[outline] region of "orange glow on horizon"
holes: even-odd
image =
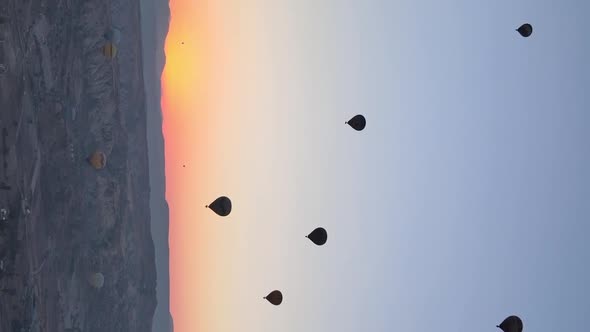
[[[216,48],[211,31],[211,12],[205,1],[171,0],[170,4],[171,18],[169,29],[165,44],[166,63],[162,76],[162,99],[163,133],[165,141],[165,157],[166,199],[169,207],[170,285],[170,302],[175,332],[207,330],[206,319],[216,313],[208,312],[207,307],[199,304],[211,297],[202,281],[210,277],[202,273],[212,259],[206,255],[207,241],[207,224],[196,222],[208,212],[204,207],[207,202],[195,201],[208,185],[206,176],[201,175],[210,172],[209,167],[202,156],[207,154],[207,134],[212,130],[208,124],[213,109],[212,82],[214,69],[219,66]]]
[[[165,45],[166,62],[161,78],[163,130],[165,153],[166,198],[169,208],[170,309],[176,332],[234,330],[238,320],[227,321],[227,308],[234,304],[230,297],[236,286],[235,277],[226,272],[236,266],[235,247],[220,247],[223,224],[213,212],[204,207],[220,195],[234,193],[218,192],[225,190],[224,181],[230,181],[225,173],[229,164],[227,146],[235,147],[233,156],[243,153],[237,144],[245,134],[239,129],[245,121],[255,121],[247,118],[248,107],[252,107],[256,89],[259,85],[262,74],[257,66],[256,47],[252,46],[258,42],[255,31],[258,20],[255,12],[245,18],[239,2],[180,0],[170,0],[171,19]],[[233,181],[232,188],[240,188]],[[224,238],[229,232],[225,229]]]

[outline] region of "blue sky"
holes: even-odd
[[[360,200],[364,226],[373,229],[371,242],[366,243],[362,265],[379,266],[380,272],[372,275],[373,282],[362,298],[360,325],[372,331],[387,331],[394,325],[401,330],[422,331],[492,330],[506,315],[520,314],[528,331],[583,330],[589,321],[590,309],[588,302],[590,274],[586,262],[590,261],[588,246],[590,199],[588,104],[589,56],[584,19],[590,12],[590,4],[580,1],[546,2],[474,1],[396,1],[377,5],[366,12],[362,50],[363,105],[369,122],[361,155],[364,183]],[[533,35],[525,40],[513,30],[526,21],[535,26]]]

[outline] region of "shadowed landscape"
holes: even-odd
[[[149,167],[147,133],[147,108],[143,66],[139,1],[77,1],[49,0],[37,1],[3,0],[0,7],[1,25],[0,62],[4,67],[0,75],[0,120],[2,147],[0,215],[0,265],[0,331],[150,331],[157,303],[155,250],[151,232]],[[105,33],[114,27],[122,32],[116,55],[112,59],[104,53]],[[95,170],[85,159],[96,150],[104,151],[107,157],[106,168]],[[94,288],[88,278],[93,273],[104,274],[104,284]],[[157,197],[162,200],[164,191],[161,185]],[[156,217],[167,225],[167,218]]]
[[[141,5],[141,22],[145,86],[146,94],[147,129],[147,142],[149,151],[150,187],[151,226],[156,255],[157,283],[157,300],[158,304],[154,315],[152,332],[173,331],[173,324],[170,312],[169,285],[169,248],[168,244],[169,232],[169,212],[165,197],[165,178],[164,139],[162,131],[161,89],[161,77],[165,62],[164,48],[170,20],[169,0],[142,0]]]

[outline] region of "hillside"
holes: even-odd
[[[143,53],[147,116],[147,139],[149,151],[150,185],[151,190],[150,203],[152,221],[151,226],[152,236],[154,240],[156,255],[157,283],[157,297],[158,303],[154,317],[152,332],[165,332],[172,331],[172,318],[170,313],[169,292],[170,288],[169,275],[169,247],[168,206],[165,199],[165,174],[164,151],[164,138],[162,134],[162,114],[160,105],[161,95],[161,77],[165,62],[164,43],[168,31],[170,16],[169,4],[167,0],[143,0],[141,4]]]

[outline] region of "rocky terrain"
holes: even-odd
[[[0,222],[0,331],[151,331],[156,301],[156,273],[154,247],[150,230],[150,194],[146,129],[146,99],[144,88],[139,0],[0,0],[0,91],[0,123],[2,151],[0,169],[0,219],[5,208],[8,217]],[[111,59],[103,54],[104,35],[112,26],[122,31],[116,57]],[[105,169],[95,170],[84,159],[96,149],[106,152],[107,162]],[[104,276],[104,285],[97,289],[88,284],[88,274],[100,271]]]

